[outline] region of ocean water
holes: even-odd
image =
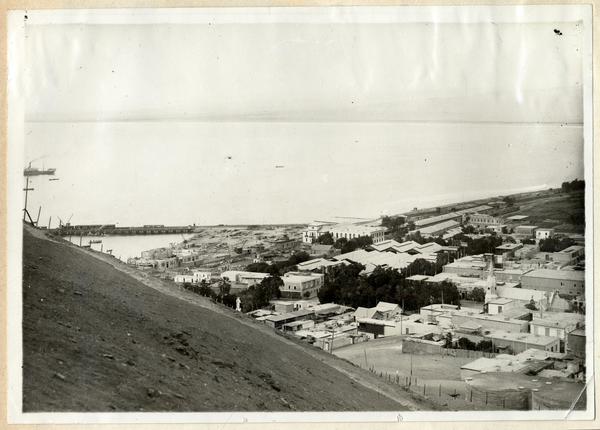
[[[101,244],[97,243],[91,244],[91,248],[98,251],[103,250],[103,252],[112,249],[112,255],[125,262],[129,258],[140,257],[142,251],[162,247],[166,247],[189,239],[194,235],[188,234],[165,234],[163,235],[138,235],[124,236],[120,235],[116,236],[109,235],[105,236],[78,236],[64,237],[68,240],[77,245],[88,245],[91,240],[102,240]]]

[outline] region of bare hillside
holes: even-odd
[[[254,411],[403,410],[407,408],[389,397],[369,389],[315,357],[315,353],[234,319],[157,291],[108,264],[69,245],[44,240],[24,232],[23,335],[24,345],[23,390],[24,411]],[[415,404],[406,393],[407,404]]]

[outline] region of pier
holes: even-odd
[[[118,227],[112,223],[108,225],[64,225],[50,231],[53,233],[62,236],[92,236],[115,235],[146,235],[169,234],[186,234],[195,233],[196,226],[175,226],[151,225],[124,227]]]

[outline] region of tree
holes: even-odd
[[[223,280],[219,282],[218,288],[219,292],[217,296],[217,299],[222,302],[223,302],[223,298],[224,296],[229,294],[231,287],[230,283],[224,280]]]
[[[574,244],[574,241],[571,239],[566,237],[564,238],[559,238],[552,237],[545,239],[541,239],[539,243],[539,248],[541,252],[558,252]]]
[[[511,196],[505,196],[503,199],[504,203],[506,203],[509,207],[513,206],[515,202],[515,198]]]
[[[463,233],[468,234],[474,234],[476,231],[475,227],[472,225],[466,225],[462,227],[462,229]]]
[[[411,232],[407,235],[406,240],[411,240],[420,244],[423,244],[428,242],[425,238],[424,239],[419,231],[414,231],[412,232]]]
[[[397,240],[401,240],[401,239],[408,231],[408,227],[405,222],[407,218],[404,216],[383,216],[382,218],[381,225],[386,228],[389,233]]]
[[[493,344],[491,340],[480,340],[482,341],[478,342],[476,346],[477,350],[485,352],[493,352]]]
[[[576,179],[570,182],[563,182],[561,185],[561,190],[568,193],[568,192],[585,190],[585,181],[583,180]]]
[[[269,273],[269,271],[271,267],[270,265],[264,262],[259,262],[257,263],[252,263],[247,266],[246,267],[246,271],[260,273]]]
[[[281,297],[280,285],[282,287],[283,282],[279,276],[271,276],[263,279],[260,284],[253,285],[244,291],[240,293],[239,297],[242,302],[242,312],[249,312],[253,310],[259,309],[268,305],[272,299],[276,299]],[[235,307],[235,299],[233,305]]]
[[[316,238],[315,242],[318,244],[328,245],[332,245],[334,244],[334,240],[332,234],[329,232],[325,232]]]
[[[483,288],[475,287],[473,290],[468,293],[468,299],[476,302],[480,302],[480,303],[485,301],[485,291]]]
[[[525,307],[530,310],[535,311],[539,309],[536,306],[535,302],[533,298],[531,298],[529,303],[525,304]]]
[[[339,249],[341,250],[348,241],[347,239],[342,237],[342,238],[337,239],[334,244],[334,248]]]
[[[463,337],[462,337],[458,339],[457,345],[459,349],[472,350],[476,350],[476,344],[467,338]]]
[[[346,253],[351,252],[359,248],[364,248],[372,243],[372,238],[369,236],[359,236],[359,237],[348,240],[342,245],[341,249],[341,253]]]
[[[327,274],[325,274],[324,284],[317,293],[320,303],[326,303],[333,302],[343,304],[356,303],[348,297],[352,297],[353,292],[357,290],[359,282],[358,278],[361,271],[364,270],[364,266],[356,263],[352,263],[348,265],[341,265],[332,267]],[[347,295],[342,301],[342,294],[343,290]]]
[[[445,336],[445,343],[444,348],[452,348],[453,344],[452,332],[447,332]]]
[[[302,251],[294,253],[289,259],[288,258],[287,264],[291,266],[310,260],[310,255],[306,252]]]

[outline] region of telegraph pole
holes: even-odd
[[[26,218],[29,218],[29,222],[33,225],[34,223],[27,209],[28,196],[28,192],[34,190],[34,188],[30,188],[29,185],[29,176],[27,176],[26,179],[26,185],[24,189],[25,193],[25,203],[23,211],[24,212],[23,217],[23,221],[26,221]]]

